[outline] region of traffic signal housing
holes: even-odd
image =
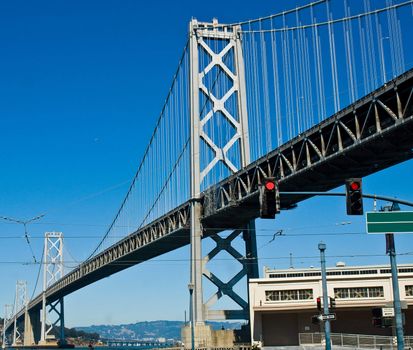
[[[317,303],[317,308],[320,312],[322,309],[321,297],[317,297],[316,301]]]
[[[335,309],[336,307],[336,302],[335,298],[331,297],[330,298],[330,307],[331,309]]]
[[[363,208],[362,185],[362,178],[352,178],[346,180],[345,184],[346,190],[346,203],[347,215],[363,215]]]
[[[271,219],[275,218],[275,216],[280,210],[280,202],[278,185],[274,177],[264,177],[261,182],[259,186],[259,196],[260,214],[260,218]]]

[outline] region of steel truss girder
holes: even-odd
[[[97,255],[91,259],[83,263],[77,268],[66,275],[60,280],[49,288],[47,292],[47,297],[52,298],[53,294],[57,294],[59,291],[78,280],[86,278],[90,274],[98,272],[98,270],[105,266],[122,262],[120,270],[139,263],[139,261],[131,261],[125,260],[129,255],[172,234],[177,231],[188,228],[189,212],[189,203],[185,203],[183,206],[179,207],[163,216],[154,222],[138,230],[110,247],[103,252]]]
[[[127,258],[131,255],[154,244],[158,244],[161,240],[170,238],[173,239],[172,245],[176,239],[172,238],[175,233],[181,233],[179,240],[186,241],[180,245],[189,244],[189,239],[183,235],[188,231],[190,216],[190,202],[187,202],[169,212],[155,221],[136,231],[89,260],[81,264],[58,281],[50,286],[47,290],[45,295],[48,303],[54,301],[63,296],[79,288],[79,284],[83,286],[87,285],[104,276],[108,276],[115,272],[122,270],[141,262]],[[29,302],[28,309],[40,309],[42,302],[42,294],[40,294]],[[116,271],[102,271],[105,267],[116,266]],[[17,319],[22,318],[24,314],[24,310],[17,313]],[[94,274],[100,274],[98,278]]]
[[[359,173],[363,169],[365,173],[373,173],[375,164],[371,164],[372,170],[364,170],[369,160],[364,159],[369,146],[376,140],[380,140],[380,145],[383,149],[382,155],[372,151],[369,158],[378,162],[382,168],[413,157],[412,144],[393,146],[385,137],[396,130],[403,130],[410,133],[413,116],[413,69],[402,75],[341,111],[254,162],[241,171],[211,187],[204,192],[203,202],[204,206],[203,225],[211,224],[217,214],[251,199],[258,194],[258,185],[263,177],[275,177],[279,182],[281,187],[290,183],[292,178],[310,171],[316,173],[326,164],[331,167],[335,166],[332,161],[340,157],[353,163],[354,168],[348,172]],[[343,175],[343,167],[336,167],[336,174],[326,174],[327,181],[337,175],[337,179],[341,179]],[[320,180],[316,181],[308,180],[305,189],[317,188],[320,184]],[[292,204],[285,198],[281,198],[281,205],[285,208]],[[329,188],[333,188],[343,183],[336,181]],[[360,150],[361,157],[357,157],[356,150]],[[401,160],[395,160],[392,156],[398,156]],[[295,190],[304,190],[301,186]],[[256,217],[255,211],[251,216]]]

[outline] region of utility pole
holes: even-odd
[[[320,251],[321,269],[322,281],[323,303],[323,315],[329,315],[328,299],[328,295],[326,275],[326,269],[325,256],[326,244],[321,242],[318,244],[318,248]],[[331,333],[330,322],[329,318],[324,321],[325,341],[326,342],[325,347],[326,350],[331,350],[331,339],[330,335]]]
[[[389,256],[390,260],[392,280],[393,298],[395,316],[397,347],[398,350],[404,350],[404,342],[403,325],[401,308],[399,287],[398,276],[398,272],[396,258],[396,252],[393,233],[386,233],[386,252]],[[393,203],[391,207],[384,208],[384,212],[387,208],[388,211],[398,211],[401,209],[397,203]]]
[[[46,214],[42,214],[27,220],[11,218],[9,217],[0,216],[0,219],[23,225],[24,229],[24,233],[26,241],[30,249],[33,259],[34,263],[37,263],[37,260],[35,256],[34,252],[30,243],[27,226],[29,224],[44,217],[45,215]]]

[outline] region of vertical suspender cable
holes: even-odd
[[[361,19],[360,17],[358,18],[359,28],[360,45],[362,61],[363,82],[364,89],[363,90],[364,94],[367,94],[370,88],[369,83],[367,69],[366,54],[365,41],[364,32]]]
[[[368,64],[371,89],[374,89],[378,87],[377,77],[376,60],[376,52],[375,48],[373,35],[372,30],[371,15],[367,15],[366,18],[367,45],[368,54],[367,56],[369,59],[369,64]],[[370,0],[365,0],[365,12],[371,12]]]
[[[355,101],[355,90],[353,78],[353,65],[351,48],[349,22],[348,20],[343,22],[343,29],[345,46],[346,54],[346,60],[347,80],[349,92],[349,104]],[[344,0],[344,9],[346,17],[350,16],[348,4],[348,0]]]
[[[264,109],[265,122],[266,142],[266,154],[272,149],[271,127],[271,123],[269,105],[269,96],[268,77],[267,56],[265,36],[264,32],[262,30],[262,21],[259,21],[260,37],[261,56],[262,62],[261,66],[262,70],[261,74],[262,74],[263,89]]]
[[[330,61],[332,72],[333,93],[334,99],[334,113],[340,110],[340,100],[338,84],[338,80],[337,71],[335,45],[334,34],[334,30],[331,23],[329,23],[328,26],[329,39],[330,55]],[[327,10],[327,18],[329,22],[332,21],[332,15],[330,11],[330,1],[332,0],[327,0],[326,4]]]
[[[295,31],[291,31],[292,44],[293,68],[294,90],[295,90],[293,102],[295,99],[295,110],[292,115],[296,119],[292,121],[297,127],[297,133],[301,131],[301,126],[300,119],[301,121],[300,108],[300,104],[301,98],[299,90],[302,78],[299,74],[299,68],[297,48],[297,36],[298,30],[293,30]],[[294,136],[296,135],[294,131]],[[298,26],[298,23],[295,24]]]
[[[273,75],[274,95],[274,102],[275,108],[276,126],[277,138],[276,147],[279,147],[282,143],[282,117],[280,103],[280,87],[278,67],[277,44],[277,34],[273,30],[273,19],[271,19],[271,40],[272,62]]]

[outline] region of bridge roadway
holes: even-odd
[[[286,143],[238,172],[203,192],[201,199],[203,208],[203,226],[209,229],[205,232],[204,237],[226,229],[235,229],[241,227],[250,220],[259,216],[257,184],[264,175],[278,177],[281,191],[327,191],[343,184],[347,177],[363,177],[407,160],[413,158],[413,69],[397,78]],[[122,270],[183,246],[189,244],[190,202],[188,201],[141,229],[133,233],[94,257],[80,265],[46,290],[46,299],[50,302]],[[297,203],[309,197],[302,195],[281,196],[281,206],[286,209],[291,208]],[[28,311],[35,311],[42,306],[42,293],[28,303]],[[20,310],[18,317],[23,317],[25,310]]]
[[[123,347],[128,346],[154,348],[161,348],[172,347],[177,344],[173,342],[168,341],[162,342],[160,342],[156,340],[150,341],[142,340],[136,339],[138,340],[107,339],[103,339],[102,342],[108,346]]]

